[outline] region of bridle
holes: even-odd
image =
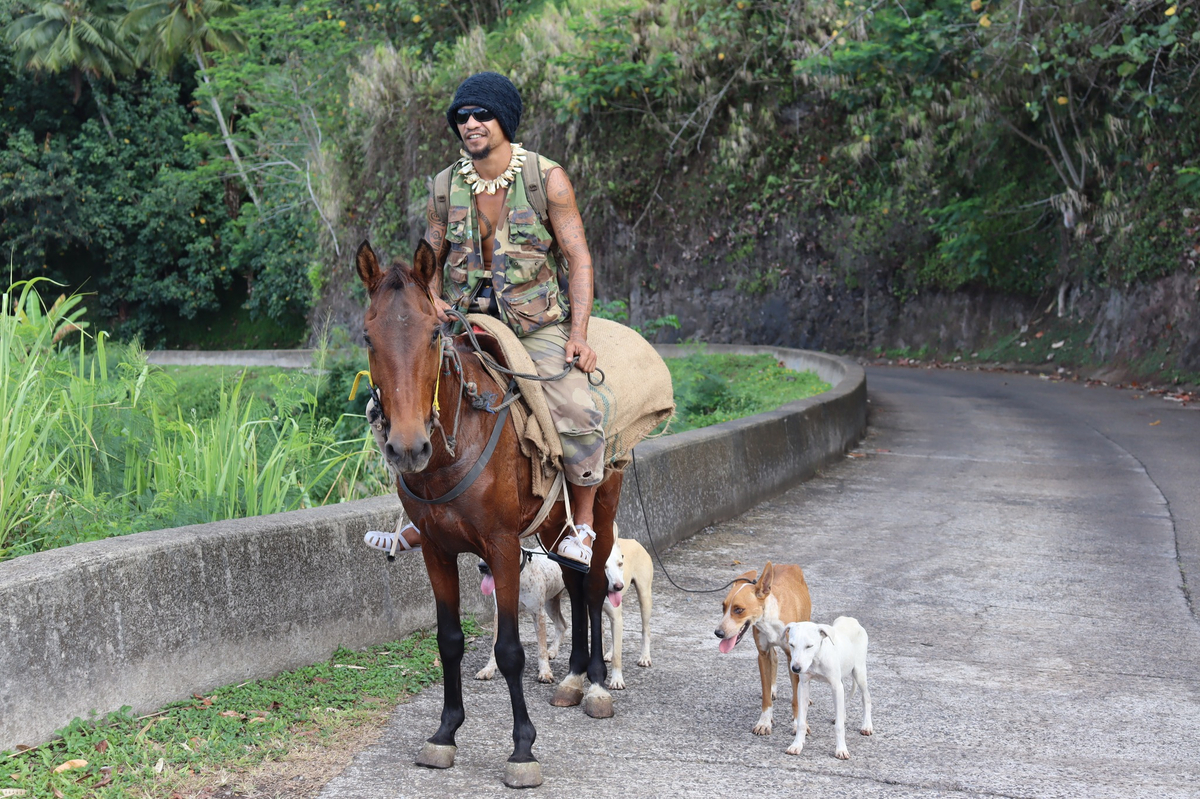
[[[440,430],[446,451],[452,458],[456,457],[457,439],[463,404],[469,396],[472,407],[498,416],[486,445],[473,467],[457,484],[442,496],[428,499],[417,495],[408,487],[402,473],[397,476],[398,485],[407,497],[419,503],[433,505],[451,502],[467,491],[487,466],[497,446],[511,406],[519,396],[517,378],[541,382],[558,381],[570,373],[578,359],[577,355],[562,372],[552,376],[520,373],[501,365],[483,348],[466,316],[458,310],[451,308],[444,312],[462,325],[474,352],[487,367],[511,377],[502,400],[493,406],[495,395],[490,393],[480,394],[476,383],[465,379],[460,353],[443,332],[439,332],[437,376],[431,404],[430,427]],[[447,359],[459,380],[459,393],[452,433],[447,433],[441,421],[440,392],[440,379]],[[363,370],[356,375],[349,399],[354,400],[360,378],[367,377],[372,398],[386,425],[379,389],[372,380],[369,370]],[[604,382],[604,373],[598,368],[599,380],[594,381],[589,373],[588,380],[594,386]],[[425,289],[427,299],[434,305],[432,295]]]

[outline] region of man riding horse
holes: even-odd
[[[514,139],[524,107],[519,93],[509,79],[492,71],[472,75],[459,86],[447,113],[448,123],[463,144],[462,157],[449,168],[448,206],[439,207],[436,188],[428,203],[425,239],[435,251],[440,269],[432,288],[439,320],[450,322],[446,309],[497,316],[516,333],[542,377],[554,376],[574,360],[576,366],[563,379],[541,383],[562,445],[564,469],[575,525],[557,547],[557,554],[585,569],[591,563],[595,497],[604,475],[604,435],[601,415],[591,396],[587,375],[596,369],[597,356],[586,340],[594,296],[592,263],[572,186],[560,164],[526,152]],[[419,549],[422,535],[411,522],[395,533],[368,532],[364,540],[372,547],[390,551]],[[543,221],[525,188],[532,184],[544,191],[548,220]],[[535,183],[521,170],[539,170]]]

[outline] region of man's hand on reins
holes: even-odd
[[[432,297],[433,303],[437,317],[441,323],[447,323],[451,321],[446,312],[451,306],[440,297]]]
[[[592,373],[596,368],[598,359],[596,353],[582,337],[571,336],[565,344],[565,358],[567,363],[571,362],[574,357],[578,356],[578,362],[576,366],[585,373]]]

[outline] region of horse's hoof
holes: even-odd
[[[557,707],[571,707],[579,705],[583,699],[583,692],[582,688],[572,685],[560,684],[551,700],[551,705]]]
[[[426,742],[416,759],[416,765],[428,768],[445,769],[453,766],[457,748],[453,745],[443,745]]]
[[[612,696],[606,693],[596,693],[587,695],[583,703],[584,711],[590,718],[601,719],[610,718],[614,716],[614,709]]]
[[[542,785],[543,781],[540,763],[536,761],[526,762],[506,762],[503,781],[506,786],[512,788],[533,788]]]

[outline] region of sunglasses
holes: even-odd
[[[495,119],[495,115],[492,111],[479,107],[459,108],[455,113],[455,120],[458,125],[465,125],[472,116],[479,122],[483,123]]]

